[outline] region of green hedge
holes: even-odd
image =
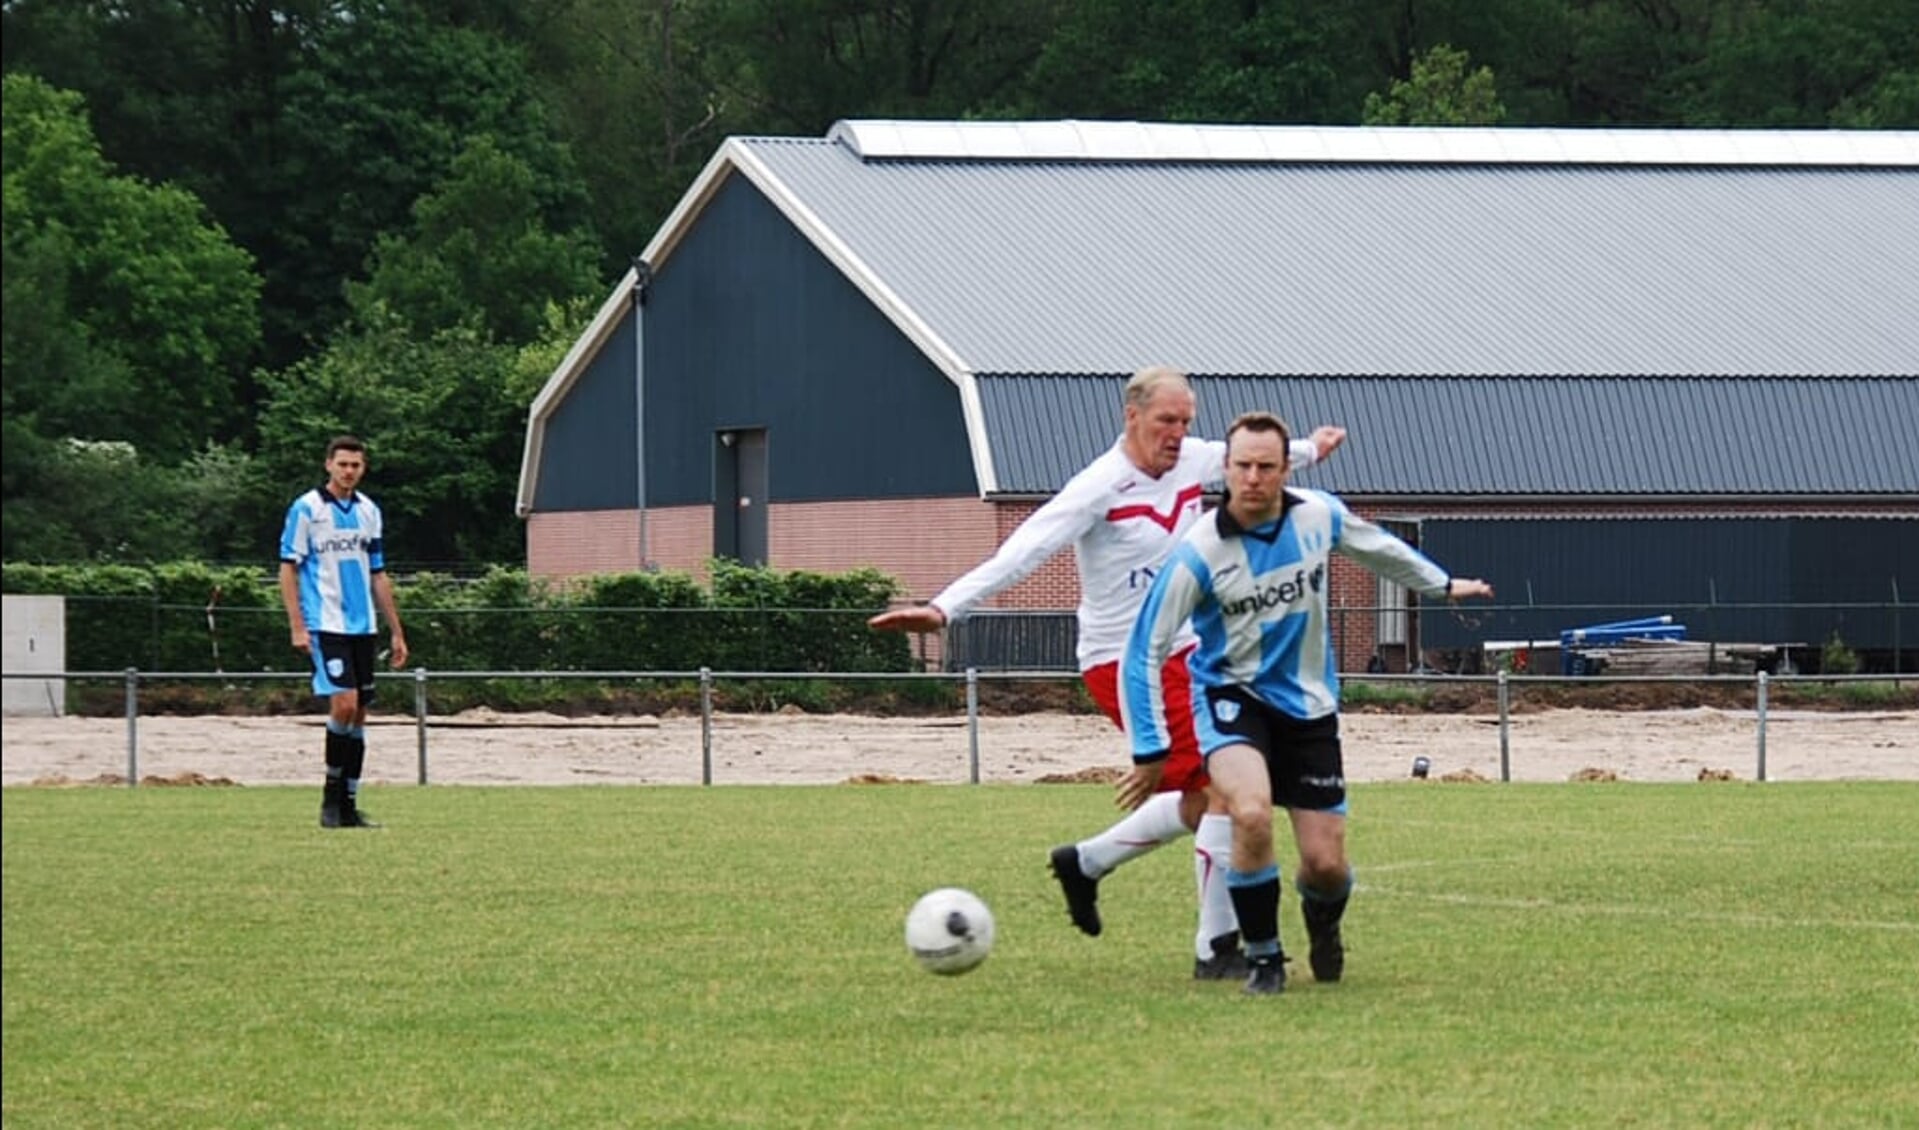
[[[549,585],[518,569],[495,568],[475,581],[430,574],[395,579],[396,596],[407,630],[413,665],[436,671],[678,671],[907,672],[915,669],[908,636],[867,630],[864,621],[898,593],[896,581],[870,568],[834,575],[749,568],[722,561],[713,563],[710,589],[685,573],[657,572],[598,576],[563,585]],[[274,572],[183,563],[148,567],[6,565],[0,568],[0,590],[17,594],[55,594],[67,597],[67,668],[78,671],[302,671],[308,661],[290,646]]]

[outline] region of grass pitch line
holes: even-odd
[[[1360,881],[1355,884],[1362,893],[1466,907],[1508,910],[1547,911],[1575,914],[1618,916],[1756,927],[1829,930],[1834,928],[1919,934],[1919,922],[1827,918],[1817,919],[1792,918],[1746,913],[1679,912],[1663,908],[1620,904],[1575,904],[1540,898],[1506,898],[1401,890]]]
[[[1498,857],[1426,859],[1381,863],[1366,863],[1354,865],[1356,874],[1373,874],[1456,866],[1465,867],[1477,867],[1491,865],[1506,865],[1524,862],[1527,858],[1519,855]],[[1364,883],[1360,881],[1359,886],[1364,887]]]

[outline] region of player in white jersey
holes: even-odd
[[[1225,445],[1188,436],[1197,402],[1184,374],[1159,366],[1136,372],[1125,388],[1123,436],[1016,529],[993,556],[951,583],[927,605],[888,611],[869,621],[876,630],[935,631],[1022,578],[1069,545],[1075,552],[1082,596],[1077,610],[1079,667],[1089,692],[1116,725],[1121,724],[1116,675],[1124,645],[1151,580],[1184,531],[1202,512],[1202,493],[1219,480]],[[1098,881],[1118,866],[1192,831],[1196,838],[1195,873],[1200,905],[1195,945],[1195,977],[1236,977],[1243,969],[1232,908],[1222,880],[1231,827],[1223,812],[1208,813],[1207,784],[1192,726],[1175,708],[1171,721],[1175,737],[1171,761],[1152,788],[1143,788],[1137,771],[1119,784],[1116,796],[1130,814],[1093,838],[1054,849],[1050,860],[1076,926],[1091,936],[1103,930],[1097,906]],[[1292,460],[1303,467],[1329,455],[1344,440],[1344,429],[1327,426],[1293,445]],[[1187,679],[1185,651],[1177,648],[1160,669],[1171,700],[1180,701]]]
[[[1493,587],[1478,579],[1450,578],[1445,570],[1384,530],[1356,516],[1335,495],[1286,488],[1288,433],[1280,418],[1264,412],[1242,414],[1227,431],[1226,503],[1192,526],[1153,581],[1126,648],[1122,671],[1124,727],[1131,736],[1136,768],[1152,782],[1177,739],[1170,729],[1176,706],[1192,714],[1207,769],[1231,819],[1230,865],[1225,878],[1250,962],[1246,992],[1278,993],[1286,982],[1278,924],[1279,882],[1271,829],[1275,803],[1288,809],[1299,856],[1297,886],[1310,945],[1309,962],[1319,982],[1339,981],[1345,964],[1341,924],[1353,882],[1345,850],[1346,795],[1338,730],[1339,685],[1328,612],[1332,552],[1338,552],[1413,591],[1435,598],[1492,597]],[[1184,704],[1174,703],[1154,674],[1182,646],[1190,630],[1200,637],[1190,661],[1192,688]]]
[[[357,799],[365,754],[365,716],[375,694],[375,652],[380,614],[390,627],[391,666],[401,668],[408,658],[408,646],[384,563],[383,521],[379,506],[356,489],[367,468],[364,443],[349,435],[330,440],[325,461],[327,482],[295,499],[287,513],[279,545],[279,583],[293,647],[310,655],[314,668],[313,693],[329,698],[329,712],[324,751],[326,776],[320,822],[324,828],[378,827],[358,808]]]

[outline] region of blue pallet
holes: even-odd
[[[1618,621],[1562,630],[1560,634],[1562,675],[1582,676],[1593,673],[1586,657],[1576,649],[1580,646],[1607,646],[1631,640],[1685,640],[1686,625],[1673,623],[1671,614],[1635,619]]]

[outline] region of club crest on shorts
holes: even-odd
[[[1220,700],[1212,704],[1213,711],[1218,721],[1229,724],[1237,720],[1240,713],[1240,704],[1232,700]]]
[[[344,662],[339,658],[336,657],[327,659],[326,668],[330,677],[337,679],[343,675],[344,671]]]

